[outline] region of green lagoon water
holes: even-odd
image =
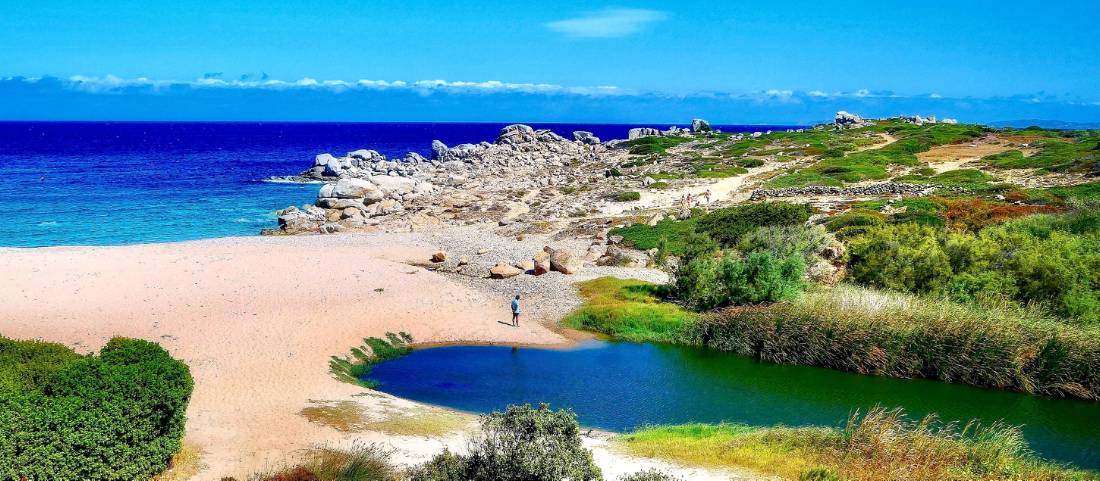
[[[622,432],[644,425],[696,422],[728,422],[764,426],[777,424],[842,426],[851,412],[876,406],[901,407],[915,417],[936,412],[943,420],[964,422],[975,418],[987,423],[999,420],[1021,426],[1029,443],[1043,457],[1093,469],[1100,469],[1100,403],[1068,399],[1057,399],[926,380],[907,380],[861,375],[819,368],[762,363],[745,357],[704,349],[650,344],[592,341],[572,349],[513,348],[504,346],[462,346],[423,349],[376,366],[370,376],[381,383],[380,390],[409,399],[471,412],[487,412],[518,403],[549,403],[552,407],[574,409],[583,425]]]

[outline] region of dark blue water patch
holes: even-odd
[[[433,138],[452,145],[494,140],[504,123],[183,123],[161,122],[0,122],[0,214],[0,246],[98,245],[169,241],[253,234],[276,224],[275,210],[314,201],[318,186],[261,183],[271,176],[296,174],[308,168],[317,154],[327,152],[339,155],[359,148],[373,149],[393,158],[411,151],[428,155]],[[606,139],[625,137],[632,125],[592,124],[532,124],[569,137],[574,130],[588,130]],[[780,130],[794,127],[780,126],[716,126],[728,131]]]
[[[987,424],[998,420],[1021,426],[1028,442],[1041,456],[1091,469],[1100,468],[1100,403],[1035,396],[925,380],[907,380],[854,374],[813,367],[771,364],[712,350],[664,345],[593,341],[565,350],[492,346],[441,347],[417,350],[407,356],[379,364],[372,370],[371,378],[380,382],[380,390],[400,397],[470,412],[484,413],[521,403],[550,403],[553,407],[574,409],[583,425],[623,432],[645,425],[728,422],[762,426],[842,426],[851,413],[878,406],[903,408],[914,418],[934,413],[946,421],[965,422],[975,418]]]

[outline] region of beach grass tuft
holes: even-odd
[[[371,337],[363,338],[363,345],[351,348],[349,356],[331,356],[329,364],[331,374],[338,380],[370,388],[376,387],[377,383],[367,378],[374,364],[408,354],[411,350],[410,344],[413,340],[412,336],[403,331],[397,334],[390,332],[386,333],[385,338]]]
[[[619,438],[617,446],[629,454],[700,466],[747,469],[787,479],[842,479],[851,481],[906,480],[915,481],[1009,479],[1076,480],[1095,479],[1097,474],[1039,460],[1029,449],[1018,428],[998,423],[983,425],[973,422],[962,425],[941,422],[933,415],[917,420],[910,420],[902,410],[876,407],[864,414],[854,413],[843,428],[813,427],[755,427],[733,424],[694,424],[643,428]]]

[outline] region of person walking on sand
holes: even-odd
[[[514,327],[518,327],[520,312],[520,296],[517,294],[511,303],[512,317],[512,324]]]

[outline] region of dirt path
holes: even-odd
[[[704,179],[697,179],[694,184],[673,189],[663,190],[644,189],[640,192],[641,198],[637,201],[608,203],[601,207],[602,215],[618,215],[631,210],[640,210],[660,208],[680,208],[680,199],[689,194],[701,204],[707,204],[702,195],[709,190],[711,203],[738,200],[739,197],[747,198],[749,192],[743,189],[750,181],[764,174],[787,167],[791,167],[793,163],[769,162],[761,166],[749,169],[747,173],[711,181]]]

